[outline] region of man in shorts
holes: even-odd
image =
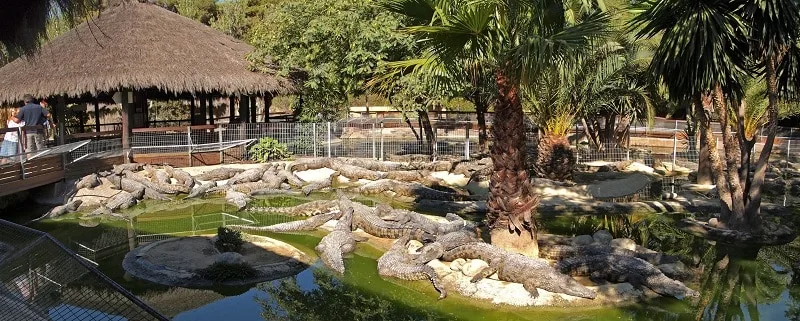
[[[36,102],[32,95],[27,94],[23,97],[25,104],[13,119],[17,123],[24,121],[27,126],[32,126],[43,125],[50,118],[50,114],[45,108],[38,104]],[[38,150],[46,148],[44,136],[42,129],[25,129],[26,147],[25,149],[26,153],[34,152]]]

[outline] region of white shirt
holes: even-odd
[[[17,142],[19,141],[18,132],[16,131],[12,131],[14,132],[9,132],[5,133],[4,140],[13,142]],[[25,126],[25,122],[23,120],[19,123],[14,122],[14,121],[9,119],[7,123],[7,127],[10,128],[16,128]]]

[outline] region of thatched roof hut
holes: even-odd
[[[219,95],[252,94],[286,94],[294,91],[294,82],[275,73],[251,72],[246,56],[253,48],[249,45],[202,24],[154,5],[130,1],[119,1],[97,16],[43,45],[36,54],[18,59],[0,68],[0,103],[20,101],[25,93],[40,97],[63,95],[76,97],[88,94],[109,93],[119,90],[156,90],[169,93],[215,93]]]

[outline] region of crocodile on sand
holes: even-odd
[[[555,269],[545,260],[508,252],[502,249],[486,243],[475,242],[462,245],[445,252],[441,258],[446,261],[452,261],[459,258],[470,259],[480,259],[490,264],[473,277],[472,282],[476,282],[497,272],[498,278],[503,281],[519,283],[534,297],[538,297],[538,289],[542,289],[550,292],[567,294],[573,296],[591,299],[596,298],[596,293],[590,289],[582,285],[569,276],[561,273]]]
[[[94,211],[88,214],[88,216],[97,216],[105,214],[109,214],[120,209],[125,209],[130,207],[136,204],[138,199],[142,197],[144,193],[144,190],[140,190],[135,193],[131,193],[121,190],[113,196],[104,204]]]
[[[475,225],[454,214],[449,213],[444,217],[449,221],[446,223],[440,223],[429,218],[419,213],[403,209],[395,209],[386,204],[378,204],[375,209],[377,215],[383,220],[396,222],[403,226],[420,228],[433,235],[443,235],[452,232],[464,229],[469,230],[475,230]]]
[[[437,236],[435,241],[424,245],[423,247],[419,249],[419,254],[415,255],[413,259],[415,263],[423,264],[439,258],[446,252],[464,244],[475,242],[481,242],[474,230],[461,230],[448,233],[443,235]]]
[[[428,279],[440,294],[439,299],[445,298],[447,293],[434,269],[428,265],[415,263],[411,262],[408,253],[407,244],[410,239],[407,235],[396,241],[389,250],[378,259],[377,264],[378,274],[385,277],[393,277],[405,280],[419,280]]]
[[[680,299],[687,297],[695,297],[699,295],[697,291],[691,289],[681,282],[670,278],[665,275],[655,266],[641,259],[635,257],[611,254],[601,254],[590,256],[578,256],[562,260],[556,264],[556,268],[562,272],[574,275],[591,276],[595,278],[601,278],[616,282],[628,282],[635,286],[644,286],[661,295],[670,296]]]
[[[214,181],[227,180],[244,171],[244,169],[232,168],[222,167],[200,174],[195,177],[197,180],[208,181]]]
[[[383,238],[389,238],[396,239],[404,236],[408,236],[413,239],[425,242],[434,240],[434,235],[417,226],[404,226],[395,222],[385,221],[375,214],[372,208],[357,202],[353,202],[348,200],[352,205],[354,209],[353,224],[354,228],[360,228],[365,232],[371,235]]]
[[[216,181],[211,181],[207,182],[202,184],[203,185],[196,186],[186,198],[189,199],[197,197],[202,197],[209,191],[217,186],[217,185]]]
[[[170,198],[164,194],[146,186],[140,182],[123,177],[114,175],[106,177],[114,186],[115,188],[131,193],[137,192],[139,190],[144,190],[144,198],[155,200],[170,200]]]

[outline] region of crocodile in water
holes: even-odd
[[[379,275],[387,277],[393,277],[405,280],[419,280],[428,279],[440,294],[439,299],[444,299],[447,295],[445,288],[441,284],[439,278],[434,269],[427,265],[415,263],[411,262],[408,253],[407,244],[409,240],[409,236],[404,236],[396,241],[390,249],[377,260],[377,267]]]
[[[341,217],[337,223],[335,228],[332,232],[325,236],[315,248],[319,254],[322,261],[326,266],[343,275],[345,269],[343,255],[355,251],[356,241],[366,241],[366,238],[361,237],[357,237],[352,233],[351,226],[352,228],[353,207],[343,203],[344,206],[340,206]]]
[[[611,254],[634,257],[642,259],[652,264],[660,265],[661,264],[676,263],[679,258],[662,253],[657,252],[647,253],[628,250],[623,248],[613,247],[609,245],[597,244],[592,244],[580,246],[558,245],[540,244],[539,253],[541,257],[553,260],[562,260],[566,258],[578,256],[587,256],[605,254]]]
[[[228,228],[244,231],[256,231],[279,232],[311,231],[327,222],[334,219],[338,219],[342,216],[339,210],[313,216],[307,219],[276,224],[268,226],[256,226],[234,225],[229,225]]]
[[[324,213],[327,213],[339,208],[339,203],[335,200],[317,200],[289,207],[252,207],[248,209],[248,211],[255,212],[260,212],[275,213],[290,216],[312,216]]]

